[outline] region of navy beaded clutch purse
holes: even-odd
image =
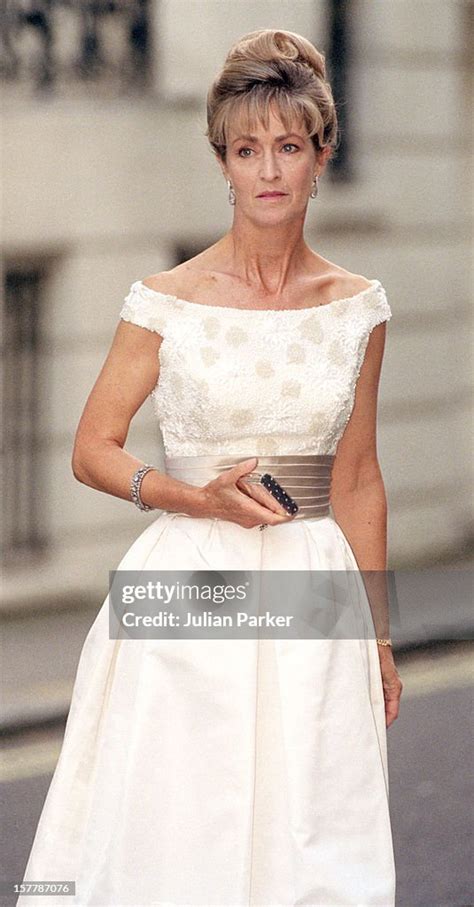
[[[293,514],[297,513],[299,509],[298,505],[294,500],[270,473],[265,473],[260,477],[259,481],[272,495],[288,513]]]

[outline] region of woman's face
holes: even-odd
[[[237,124],[231,124],[229,131],[226,158],[221,164],[224,175],[231,183],[236,196],[236,212],[261,225],[273,225],[288,222],[304,215],[313,185],[314,178],[323,168],[323,162],[318,160],[314,145],[303,124],[295,120],[287,130],[279,117],[277,110],[271,108],[267,130],[261,122],[251,130],[252,134],[248,134]]]

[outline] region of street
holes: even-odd
[[[395,653],[395,658],[404,686],[400,715],[388,731],[390,777],[390,802],[397,873],[397,907],[472,907],[474,900],[472,876],[473,837],[472,809],[473,795],[470,774],[472,767],[472,643],[462,642],[433,646],[420,650]],[[57,723],[6,737],[1,776],[3,826],[1,846],[3,856],[2,877],[20,881],[41,809],[60,748],[64,725]],[[16,901],[5,896],[0,902],[5,907],[11,907]]]

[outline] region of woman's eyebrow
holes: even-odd
[[[235,144],[236,142],[245,141],[250,141],[254,142],[258,141],[258,140],[257,136],[244,134],[237,137],[237,138],[233,140],[232,144]]]

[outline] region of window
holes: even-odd
[[[38,268],[7,268],[5,283],[5,299],[2,362],[3,371],[2,392],[3,425],[2,516],[2,546],[4,563],[21,555],[40,551],[44,547],[45,539],[40,505],[41,473],[38,430],[40,397],[39,355],[40,351],[39,316],[40,312],[42,273]]]
[[[326,57],[328,71],[327,75],[332,87],[338,117],[340,133],[340,143],[328,169],[328,173],[333,181],[342,182],[349,182],[353,176],[349,111],[351,107],[349,94],[351,55],[351,18],[353,14],[351,0],[327,0],[328,6],[328,50]]]

